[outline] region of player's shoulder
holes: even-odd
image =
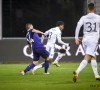
[[[96,17],[100,19],[100,15],[96,14],[95,15]]]
[[[55,27],[54,27],[49,30],[52,32],[57,32],[57,28]]]
[[[86,17],[90,17],[95,18],[93,17],[97,18],[100,18],[100,15],[94,13],[90,13],[86,15]]]
[[[54,28],[50,28],[53,30],[57,30],[57,27],[52,27]]]
[[[100,17],[100,15],[99,15],[95,13],[94,14],[94,15]]]
[[[26,35],[30,34],[32,32],[31,28],[30,30],[28,30]]]
[[[45,33],[48,33],[52,31],[52,28],[48,29],[50,30],[45,31]]]
[[[82,21],[84,21],[86,17],[86,15],[82,15],[84,16],[80,17],[79,22]]]
[[[53,31],[54,28],[51,28],[47,31]]]
[[[88,15],[84,15],[79,19],[85,19],[87,16]]]

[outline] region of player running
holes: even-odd
[[[24,75],[33,68],[38,64],[38,59],[39,61],[40,56],[44,58],[45,60],[45,64],[44,62],[45,68],[45,74],[48,74],[48,71],[47,73],[49,66],[49,52],[47,51],[46,50],[44,46],[41,42],[41,40],[37,33],[44,35],[46,35],[44,33],[38,30],[34,29],[33,30],[33,25],[29,23],[27,24],[26,25],[27,32],[26,36],[28,44],[30,49],[32,49],[34,57],[33,59],[33,63],[29,64],[25,69],[26,70],[21,71],[21,74]],[[32,44],[32,48],[31,46]]]
[[[90,13],[84,16],[82,16],[77,25],[75,33],[75,42],[78,46],[79,45],[80,39],[78,38],[80,29],[83,24],[84,29],[83,30],[83,35],[84,33],[82,43],[85,53],[85,56],[81,63],[80,64],[77,70],[72,73],[74,74],[73,81],[75,82],[77,81],[78,75],[80,72],[81,71],[85,68],[88,63],[88,61],[92,60],[91,61],[91,64],[95,77],[96,80],[100,80],[100,75],[98,74],[97,65],[95,52],[96,52],[98,46],[98,42],[100,35],[100,16],[94,13],[95,12],[95,8],[94,3],[90,3],[89,5],[88,3],[88,12]]]
[[[69,46],[69,43],[66,43],[61,40],[61,35],[62,33],[61,32],[64,28],[64,22],[60,21],[57,21],[56,26],[55,28],[52,28],[44,33],[46,34],[44,35],[48,36],[48,40],[46,46],[46,50],[50,53],[49,57],[52,62],[52,60],[54,55],[55,45],[56,41],[58,41],[58,43],[59,43],[66,46],[66,47]],[[43,35],[41,39],[43,40],[41,40],[43,43],[44,37]],[[53,63],[57,66],[59,66],[59,64],[57,63]]]

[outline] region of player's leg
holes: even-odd
[[[42,62],[42,63],[34,67],[34,71],[41,68],[45,67],[45,62]],[[54,53],[52,53],[53,51],[53,49],[50,55],[49,56],[49,61],[52,62],[52,59],[54,55]],[[50,53],[51,49],[50,47],[46,47],[46,51],[47,49]]]
[[[39,48],[38,52],[40,56],[44,58],[45,60],[44,66],[45,66],[44,70],[45,74],[48,74],[49,62],[50,64],[49,59],[49,52],[47,52],[45,48]]]
[[[46,62],[43,62],[38,65],[34,67],[34,70],[36,70],[44,67],[44,63]]]
[[[84,60],[82,61],[80,65],[76,71],[76,72],[73,73],[75,74],[79,74],[81,72],[79,71],[83,71],[82,70],[87,64],[89,60],[91,60],[91,64],[94,72],[97,77],[98,75],[97,69],[97,65],[96,60],[92,60],[97,58],[95,58],[95,51],[97,47],[97,44],[93,43],[89,43],[85,46],[87,46],[86,53]],[[96,70],[96,71],[95,72],[95,70]],[[100,77],[99,76],[99,78],[100,78]]]
[[[58,63],[60,59],[64,56],[65,56],[66,50],[64,49],[60,46],[56,44],[55,43],[55,48],[58,54],[57,58],[54,60],[53,65],[56,65],[58,68],[60,65]]]
[[[50,47],[46,45],[45,47],[47,48],[45,49],[42,48],[40,51],[41,53],[40,54],[45,60],[46,61],[36,66],[32,69],[32,74],[34,74],[35,70],[40,69],[38,68],[43,68],[44,66],[45,71],[44,72],[45,74],[49,74],[48,70],[49,66],[49,65],[47,64],[52,62],[52,56],[54,55],[50,54],[49,56],[49,53],[47,53],[51,51],[51,47]],[[50,58],[48,57],[50,56]]]
[[[45,66],[47,66],[47,65],[45,65],[48,61],[43,62],[40,64],[36,66],[32,69],[32,74],[34,74],[34,73],[36,70],[44,67],[45,69],[49,67],[45,67]],[[54,55],[54,53],[50,53],[50,55],[49,55],[49,63],[51,63]],[[47,72],[47,74],[50,72]],[[42,56],[43,56],[43,55]],[[47,59],[47,58],[46,58]],[[46,71],[45,71],[46,72]],[[46,74],[46,73],[45,74]]]
[[[56,65],[58,68],[60,65],[58,63],[60,59],[64,56],[66,55],[58,52],[58,55],[56,59],[54,60],[53,65]]]
[[[98,71],[97,64],[96,57],[93,57],[91,60],[91,65],[94,73],[94,77],[95,75],[96,80],[100,80],[100,74],[99,76]]]
[[[88,62],[91,58],[91,56],[87,54],[86,54],[84,58],[77,69],[78,70],[76,70],[72,73],[75,75],[73,76],[73,80],[75,83],[78,77],[78,74],[85,68],[88,63]]]
[[[49,74],[48,70],[50,63],[49,58],[48,56],[45,60],[44,67],[44,74]]]
[[[62,57],[62,56],[59,52],[59,51],[62,47],[56,44],[54,46],[55,50],[54,51],[58,53],[58,56],[57,57],[52,64],[57,66],[57,67],[61,66],[58,64],[58,62]]]
[[[50,48],[49,54],[50,52],[49,56],[50,64],[52,62],[54,55],[54,48]]]
[[[35,66],[32,70],[32,74],[34,74],[36,70],[44,67],[45,65],[44,66],[45,62],[43,62],[41,63],[40,64]]]
[[[24,75],[29,71],[37,65],[35,64],[39,62],[37,61],[33,61],[33,63],[29,64],[22,72],[21,70],[21,74]]]
[[[54,48],[52,48],[50,47],[50,49],[49,52],[47,50],[44,50],[44,52],[42,53],[42,55],[41,55],[43,58],[45,58],[45,64],[44,64],[45,74],[48,74],[48,69],[51,62],[51,63],[54,55]],[[50,52],[50,53],[49,52]]]
[[[84,51],[86,54],[84,58],[77,69],[73,72],[74,76],[73,77],[73,81],[76,82],[78,77],[78,75],[86,66],[89,60],[91,60],[91,56],[90,55],[86,53],[88,49],[87,45],[88,47],[88,44],[83,42],[82,44],[83,46]]]
[[[33,59],[33,63],[29,64],[22,72],[21,70],[21,74],[24,75],[33,68],[38,64],[38,61],[40,57],[40,55],[34,51],[33,52],[34,58]]]
[[[49,58],[50,64],[52,62],[54,55],[54,45],[50,44],[52,45],[46,45],[46,51],[50,52],[49,53]]]
[[[94,48],[95,49],[94,52],[92,52],[94,54],[91,60],[91,64],[96,80],[100,80],[100,75],[98,74],[98,69],[97,69],[97,61],[96,61],[96,55],[95,54],[96,51],[97,51],[98,44],[97,45],[93,43],[95,48]],[[93,48],[92,48],[93,49]]]

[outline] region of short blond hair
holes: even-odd
[[[26,29],[29,29],[29,26],[33,24],[30,23],[27,23],[26,25]]]

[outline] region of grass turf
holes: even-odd
[[[32,76],[31,71],[26,74],[25,76],[21,76],[19,72],[19,71],[24,69],[28,64],[1,64],[0,67],[0,90],[100,90],[100,81],[96,81],[94,77],[94,75],[91,68],[91,64],[88,64],[87,66],[79,75],[78,81],[75,83],[73,82],[72,77],[73,77],[72,72],[78,67],[79,63],[61,63],[61,66],[59,67],[57,67],[53,65],[51,65],[49,70],[50,74],[51,75],[44,75],[43,73],[43,69],[40,69],[35,72],[35,75],[33,75]],[[100,63],[98,63],[99,72],[100,74]]]

